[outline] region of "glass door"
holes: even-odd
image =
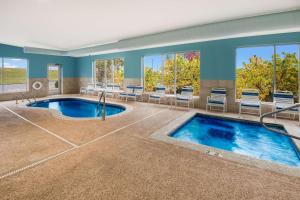
[[[56,65],[51,65],[51,63],[48,67],[48,78],[49,90],[49,94],[52,95],[61,94],[61,80],[60,65],[54,64]]]

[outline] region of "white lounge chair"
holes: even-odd
[[[273,111],[276,111],[294,105],[294,97],[292,92],[288,91],[276,91],[273,96],[273,100],[274,102],[273,107]],[[293,115],[293,119],[295,119],[295,115],[298,114],[299,114],[298,108],[294,108],[286,111],[281,112],[284,113],[291,114]],[[276,121],[277,116],[276,112],[274,115]]]
[[[119,98],[121,99],[125,99],[127,102],[128,95],[133,95],[134,93],[135,86],[129,85],[127,87],[126,85],[125,91],[120,93]]]
[[[175,102],[175,106],[176,108],[178,103],[183,103],[187,104],[188,107],[190,107],[190,104],[191,102],[194,108],[193,93],[193,88],[191,87],[183,87],[180,94],[178,95],[176,95]]]
[[[261,103],[259,99],[259,91],[256,89],[244,89],[242,92],[242,94],[240,102],[239,110],[239,114],[242,114],[243,109],[250,110],[258,111],[259,116],[261,116]],[[249,113],[248,111],[247,113]]]
[[[222,111],[225,112],[227,111],[227,106],[226,89],[224,88],[212,88],[210,96],[207,97],[207,99],[206,110],[207,112],[209,107],[211,111],[213,107],[223,108],[222,109]]]
[[[148,103],[149,102],[152,100],[154,100],[155,104],[158,101],[160,105],[161,97],[162,99],[165,95],[166,88],[163,86],[158,86],[155,88],[155,92],[154,93],[149,95]]]
[[[106,98],[107,97],[113,98],[114,95],[113,90],[114,85],[110,84],[108,84],[105,89]]]
[[[79,90],[84,91],[85,91],[85,94],[92,94],[93,95],[95,91],[94,83],[88,83],[87,87],[83,87]]]
[[[121,92],[120,87],[119,85],[115,85],[109,84],[111,85],[107,85],[106,90],[106,96],[109,97],[113,98],[115,95],[116,94],[120,93]]]
[[[81,87],[80,90],[80,94],[86,94],[87,92],[87,87]]]
[[[98,82],[98,83],[95,84],[94,93],[96,93],[96,95],[99,95],[99,92],[100,94],[103,90],[104,91],[103,83]]]

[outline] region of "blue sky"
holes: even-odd
[[[3,59],[4,67],[9,68],[23,68],[27,66],[27,60],[25,59],[8,58],[7,58],[5,58]]]
[[[241,67],[243,62],[244,62],[248,63],[251,56],[255,55],[262,58],[266,60],[271,60],[274,49],[274,47],[272,46],[263,46],[259,47],[252,47],[238,48],[236,52],[236,65],[237,67]],[[161,55],[153,55],[149,56],[145,56],[144,59],[144,66],[147,66],[152,67],[153,65],[153,69],[157,70],[161,67],[162,63],[162,59],[165,59],[165,55],[163,58]],[[281,46],[276,46],[276,53],[282,55],[282,52],[293,53],[298,53],[298,45],[279,45]]]
[[[252,47],[242,48],[238,48],[236,52],[236,65],[237,67],[241,67],[243,62],[249,63],[249,58],[254,55],[255,55],[262,58],[266,60],[270,60],[271,62],[272,57],[273,52],[274,54],[274,47],[272,46],[264,46],[260,47]],[[282,58],[282,52],[291,53],[298,53],[298,45],[279,45],[281,46],[276,46],[276,54],[279,54]]]
[[[158,70],[163,64],[163,60],[164,62],[167,58],[167,55],[169,59],[174,59],[174,54],[162,55],[156,54],[158,55],[154,55],[146,56],[144,58],[144,66],[152,67],[154,70]]]
[[[144,59],[144,66],[152,67],[154,70],[158,70],[162,65],[162,59],[163,59],[161,55],[152,55],[150,56],[145,56]]]

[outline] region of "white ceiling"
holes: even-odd
[[[193,26],[259,15],[286,11],[300,9],[300,0],[210,0],[0,0],[0,43],[10,44],[20,46],[25,46],[61,50],[72,50],[101,44],[110,43],[134,37],[163,32]]]

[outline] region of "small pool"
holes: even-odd
[[[64,115],[69,117],[78,118],[95,118],[101,116],[102,116],[102,104],[99,105],[99,112],[97,112],[97,102],[82,99],[72,98],[60,98],[58,99],[53,99],[38,101],[35,103],[27,105],[27,106],[32,107],[36,107],[54,109],[61,112]],[[106,116],[109,116],[117,114],[122,112],[125,111],[125,107],[118,105],[112,104],[108,104],[107,102],[106,107]]]
[[[236,153],[245,155],[264,160],[267,160],[295,167],[300,167],[300,159],[299,152],[293,142],[289,137],[282,135],[276,133],[268,130],[256,122],[238,121],[217,117],[208,116],[208,115],[197,114],[179,128],[170,134],[170,136],[179,140],[199,144],[205,145]],[[275,127],[278,128],[283,129],[283,127]]]

